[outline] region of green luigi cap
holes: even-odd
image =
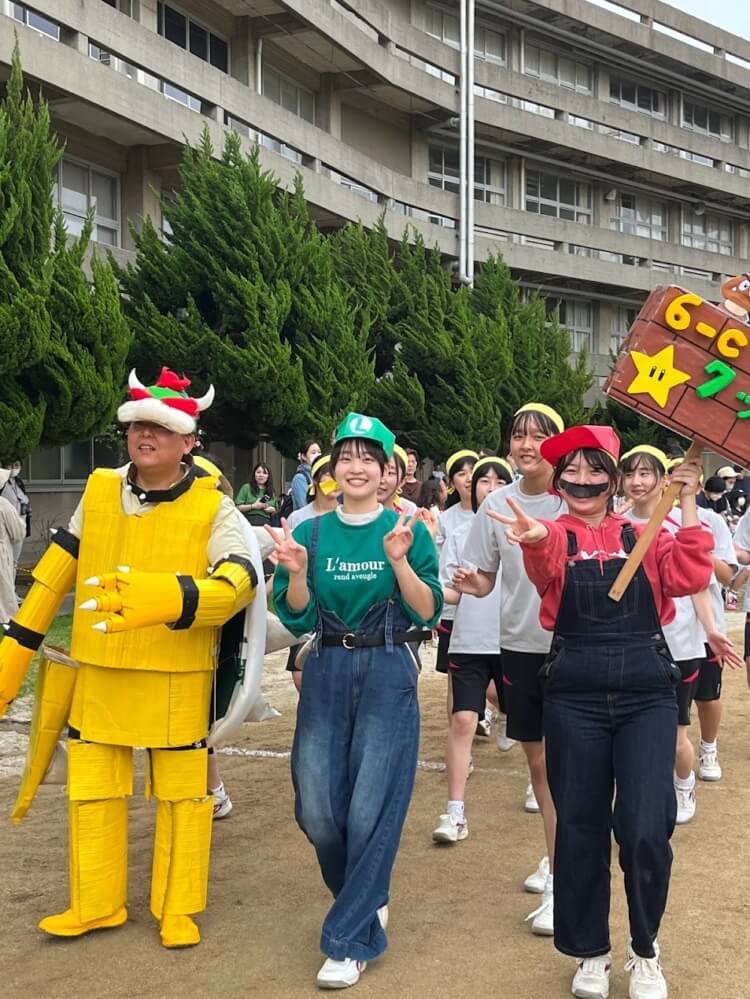
[[[380,444],[388,458],[392,458],[395,442],[395,436],[379,419],[356,413],[350,412],[342,421],[336,429],[334,443],[336,444],[345,439],[360,438],[372,440]]]

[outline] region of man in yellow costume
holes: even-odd
[[[191,463],[197,417],[213,401],[213,387],[200,400],[187,396],[189,381],[164,368],[155,386],[144,387],[131,371],[129,400],[119,408],[118,419],[127,424],[128,466],[94,471],[67,530],[59,530],[33,572],[34,584],[0,646],[0,717],[16,694],[36,650],[71,586],[76,586],[71,655],[80,663],[70,713],[68,759],[70,909],[42,920],[39,927],[51,935],[68,937],[123,924],[127,918],[127,797],[132,793],[133,747],[149,747],[146,792],[158,800],[150,903],[166,948],[199,944],[200,934],[191,916],[206,906],[213,799],[206,795],[209,706],[220,627],[253,599],[258,581],[231,500],[218,491],[216,479]]]

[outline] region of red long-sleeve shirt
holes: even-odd
[[[615,557],[627,557],[622,546],[621,534],[626,518],[610,513],[598,527],[592,527],[570,514],[564,514],[556,521],[541,520],[548,530],[548,536],[537,544],[522,544],[524,564],[528,575],[541,597],[540,622],[544,630],[554,631],[564,584],[567,555],[567,530],[577,535],[578,551],[575,560],[595,558],[602,562]],[[662,624],[668,624],[676,612],[671,597],[686,596],[700,591],[709,585],[713,569],[712,552],[714,542],[712,536],[700,526],[680,528],[674,536],[662,527],[646,553],[642,564],[653,592],[657,614]],[[636,536],[642,532],[643,526],[633,524]]]

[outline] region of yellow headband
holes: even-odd
[[[670,464],[668,457],[661,449],[651,445],[644,444],[635,446],[622,455],[620,461],[622,462],[626,459],[640,453],[648,454],[657,459],[663,467],[665,472],[669,470]]]
[[[531,402],[524,405],[518,409],[514,415],[514,419],[523,413],[528,412],[532,413],[537,412],[547,416],[552,422],[560,433],[564,432],[565,428],[564,421],[557,411],[551,407],[541,403]]]
[[[311,468],[311,477],[314,477],[317,472],[326,464],[330,463],[330,454],[326,455],[322,455],[316,459]]]
[[[450,479],[452,467],[463,458],[470,458],[477,459],[478,455],[475,451],[468,449],[462,449],[452,454],[446,461],[446,477]]]
[[[476,477],[477,470],[486,465],[492,463],[500,464],[509,474],[511,482],[514,480],[514,474],[511,466],[505,459],[495,456],[487,456],[478,460],[474,466],[473,473],[473,477]]]
[[[404,448],[397,444],[394,444],[394,457],[397,456],[402,462],[405,469],[408,462],[408,457],[406,452]]]

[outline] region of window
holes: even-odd
[[[593,348],[593,306],[591,302],[574,299],[559,298],[561,299],[547,298],[546,303],[548,316],[551,318],[555,308],[559,308],[559,324],[569,332],[572,352],[577,353],[585,349],[591,353]]]
[[[311,123],[315,124],[315,95],[309,90],[278,71],[265,62],[262,69],[262,94],[272,101]]]
[[[617,306],[612,312],[610,324],[610,343],[609,348],[612,353],[616,354],[618,353],[626,337],[638,314],[638,308],[632,307]]]
[[[485,203],[501,205],[505,203],[505,166],[503,162],[477,154],[474,161],[474,199]],[[428,181],[430,185],[457,194],[459,190],[459,151],[457,147],[439,146],[429,146],[429,164]]]
[[[12,3],[12,15],[14,19],[43,34],[60,42],[60,29],[59,25],[52,21],[29,9],[25,5],[18,3]]]
[[[537,214],[591,224],[591,188],[589,184],[576,181],[572,179],[536,170],[526,170],[526,187],[525,210]]]
[[[731,116],[695,102],[691,100],[683,99],[682,123],[684,127],[698,133],[713,136],[723,141],[732,141],[733,135],[733,124]]]
[[[158,33],[168,40],[222,71],[226,73],[229,71],[229,51],[227,41],[211,32],[205,27],[169,4],[158,2]]]
[[[133,16],[132,7],[132,0],[104,0],[104,2],[123,13],[127,16],[131,17]]]
[[[120,240],[119,180],[117,175],[106,172],[82,162],[64,157],[58,166],[54,194],[63,211],[69,234],[77,237],[81,232],[88,212],[92,207],[95,213],[92,240],[112,246],[119,246]]]
[[[684,207],[682,214],[682,244],[697,249],[729,255],[734,255],[734,238],[732,222],[725,217],[712,213],[705,213],[698,214],[695,209]]]
[[[438,8],[428,6],[425,10],[425,29],[426,33],[455,48],[460,48],[460,27],[459,18],[452,13]],[[504,64],[506,56],[505,39],[504,34],[478,23],[475,27],[474,49],[475,57]]]
[[[666,104],[666,96],[664,92],[653,87],[615,76],[610,76],[610,101],[619,105],[624,108],[638,111],[651,116],[663,118],[665,114]]]
[[[666,203],[640,195],[622,193],[617,196],[617,215],[612,218],[613,228],[624,234],[641,236],[646,238],[663,241],[667,239],[667,212]]]
[[[524,72],[528,75],[534,76],[575,90],[587,93],[591,91],[591,67],[562,54],[541,47],[528,41],[524,49]]]

